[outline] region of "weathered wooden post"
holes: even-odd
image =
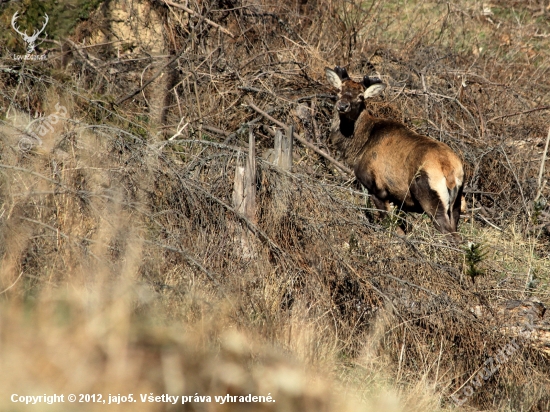
[[[287,129],[287,133],[285,136],[280,129],[276,129],[275,137],[273,157],[273,163],[278,166],[284,170],[291,171],[293,159],[292,160],[293,146],[293,131],[294,127],[292,125]]]
[[[281,169],[289,172],[292,170],[293,156],[293,137],[294,129],[292,125],[289,127],[285,127],[286,133],[285,135],[281,129],[275,129],[274,148],[268,150],[264,157],[268,161]],[[270,207],[270,213],[272,221],[279,222],[286,217],[291,206],[292,191],[289,190],[290,178],[284,174],[277,174],[277,176],[271,184],[274,195]]]
[[[256,192],[256,170],[255,147],[255,137],[251,129],[249,135],[249,146],[248,157],[245,162],[245,166],[237,166],[235,174],[233,194],[233,205],[238,212],[244,215],[248,219],[254,222],[256,221],[256,204],[255,200]]]
[[[235,171],[234,186],[232,197],[234,208],[252,222],[256,224],[256,165],[255,136],[250,128],[249,135],[249,149],[247,158],[244,166],[237,166]],[[240,229],[240,242],[242,253],[244,258],[250,258],[254,257],[254,253],[252,241],[252,237],[247,228]]]

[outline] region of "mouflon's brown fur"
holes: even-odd
[[[457,228],[460,212],[464,175],[462,161],[446,144],[416,133],[397,121],[378,118],[371,115],[365,105],[365,100],[378,94],[386,87],[379,79],[365,76],[361,82],[352,81],[344,68],[337,67],[333,70],[326,68],[327,78],[332,85],[339,90],[339,99],[335,106],[335,115],[331,130],[331,141],[342,154],[344,160],[354,171],[357,178],[368,191],[378,209],[388,211],[390,201],[397,207],[406,211],[425,212],[432,217],[435,225],[442,233],[448,233],[458,237]]]

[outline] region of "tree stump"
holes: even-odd
[[[249,149],[247,158],[244,166],[238,165],[235,171],[234,185],[232,197],[233,206],[237,212],[241,214],[253,223],[256,223],[256,164],[255,137],[251,129],[249,132]],[[253,234],[245,227],[236,228],[236,233],[235,240],[241,251],[243,259],[252,259],[255,255],[253,244]]]

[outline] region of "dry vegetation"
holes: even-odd
[[[61,393],[133,394],[138,402],[131,405],[79,404],[78,410],[293,411],[411,411],[468,410],[550,411],[549,315],[530,316],[538,331],[526,338],[524,312],[512,311],[539,301],[548,306],[550,211],[544,200],[550,196],[549,167],[545,167],[550,101],[550,7],[548,0],[483,2],[462,0],[457,2],[389,0],[272,2],[261,0],[190,1],[186,12],[177,1],[104,2],[67,37],[42,43],[36,54],[48,50],[48,62],[14,61],[10,55],[24,52],[24,43],[14,34],[0,61],[0,405],[7,410],[28,410],[30,406],[10,402],[10,396]],[[252,103],[288,125],[316,146],[338,158],[326,140],[335,96],[324,80],[324,66],[345,65],[352,76],[378,75],[391,86],[371,108],[377,115],[399,119],[413,129],[445,142],[463,157],[467,172],[466,200],[469,208],[460,225],[463,246],[448,245],[425,216],[404,216],[412,225],[406,239],[394,235],[394,223],[373,221],[367,195],[353,179],[313,151],[295,144],[293,172],[284,171],[264,160],[273,144],[273,124],[252,108]],[[249,130],[255,132],[257,147],[256,217],[244,217],[232,204],[233,174],[246,156]],[[459,408],[450,398],[514,336],[521,348]],[[179,395],[272,395],[276,403],[225,404],[193,402],[175,406],[140,402],[139,394]],[[38,143],[27,135],[52,120],[59,107],[67,110]],[[7,28],[13,11],[33,5],[11,1],[0,12]],[[73,410],[72,404],[42,405],[39,410]]]

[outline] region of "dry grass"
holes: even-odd
[[[47,64],[16,65],[5,57],[0,68],[0,210],[0,346],[0,370],[15,372],[0,374],[2,404],[11,410],[25,410],[29,407],[8,402],[11,394],[73,393],[134,394],[132,409],[165,410],[168,405],[141,403],[137,394],[204,395],[271,394],[277,403],[241,404],[191,403],[180,410],[344,411],[348,410],[431,411],[454,409],[450,397],[497,350],[509,341],[497,312],[506,301],[535,295],[548,304],[548,211],[532,202],[539,191],[547,198],[549,187],[540,188],[537,181],[546,133],[549,100],[548,59],[547,14],[539,15],[538,3],[501,2],[484,13],[480,2],[431,3],[387,0],[368,2],[280,3],[203,2],[189,6],[236,35],[235,40],[216,31],[206,20],[156,2],[141,2],[139,7],[150,20],[135,19],[125,33],[118,22],[110,35],[109,17],[122,11],[100,9],[74,33],[73,42],[60,44]],[[391,227],[372,222],[367,196],[355,182],[309,150],[297,146],[293,173],[284,172],[258,157],[257,212],[255,221],[238,214],[231,203],[234,169],[244,158],[249,127],[255,132],[259,155],[272,146],[271,125],[247,106],[251,100],[325,150],[332,105],[322,68],[336,64],[347,65],[352,76],[377,72],[390,86],[384,100],[373,103],[372,112],[401,120],[414,129],[446,142],[464,157],[468,173],[467,199],[470,209],[460,228],[465,241],[482,244],[486,253],[474,284],[465,274],[465,252],[441,239],[425,216],[406,216],[413,228],[405,239],[395,236]],[[541,349],[525,342],[516,356],[469,399],[463,410],[548,410],[548,358]],[[68,111],[31,151],[21,145],[22,131],[30,125],[36,112],[51,116],[57,103]],[[131,43],[140,29],[165,33],[151,56]],[[76,51],[74,42],[97,40],[100,25],[105,40],[118,42]],[[254,259],[243,252],[243,232]],[[149,80],[153,82],[131,98],[125,99]],[[106,408],[103,404],[88,404],[88,410]],[[161,20],[165,26],[143,28]],[[492,316],[477,316],[477,307]]]
[[[4,371],[11,370],[10,375],[2,374],[2,406],[11,410],[26,410],[31,406],[9,403],[10,395],[65,394],[65,403],[52,405],[50,410],[73,410],[74,406],[66,401],[68,394],[101,394],[108,404],[110,394],[134,395],[138,402],[134,404],[109,405],[110,410],[163,410],[168,409],[201,410],[271,410],[275,411],[310,410],[357,410],[357,401],[327,390],[334,385],[329,379],[318,377],[285,353],[221,323],[227,318],[222,304],[212,314],[212,305],[204,305],[200,296],[195,296],[194,308],[209,313],[194,323],[167,322],[164,316],[152,316],[151,311],[135,314],[136,305],[142,306],[151,300],[150,291],[141,289],[121,280],[102,289],[95,285],[93,289],[75,287],[70,290],[46,292],[30,301],[19,304],[2,304],[2,354],[0,361]],[[160,403],[142,403],[140,394],[193,396],[197,394],[212,396],[212,402],[193,402],[175,407]],[[271,395],[276,403],[254,404],[233,403],[221,405],[214,400],[216,395],[249,395]],[[99,403],[79,404],[78,410],[104,410],[106,405]],[[363,405],[360,410],[376,410]],[[48,410],[47,405],[41,405],[40,410]]]

